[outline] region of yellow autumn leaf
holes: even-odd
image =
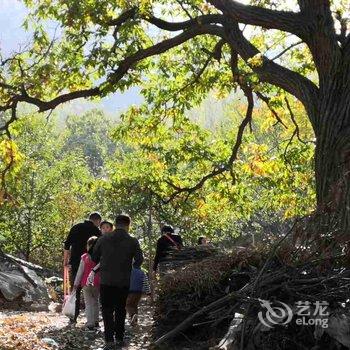
[[[259,67],[263,65],[264,56],[260,53],[257,54],[249,59],[247,60],[248,64],[252,67]]]

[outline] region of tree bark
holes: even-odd
[[[315,133],[316,135],[315,168],[316,187],[317,201],[319,212],[323,213],[327,213],[322,221],[328,231],[331,226],[334,231],[349,235],[350,233],[350,64],[349,59],[344,58],[340,63],[334,65],[334,69],[328,80],[320,81],[320,85],[318,113],[315,117],[316,123]]]

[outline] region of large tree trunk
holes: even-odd
[[[345,62],[337,66],[336,71],[331,78],[324,81],[320,81],[320,98],[318,112],[317,122],[315,130],[317,142],[316,144],[315,161],[316,187],[318,208],[323,217],[321,221],[326,232],[331,233],[339,233],[347,235],[350,233],[350,117],[350,62]],[[333,232],[329,232],[330,228]]]

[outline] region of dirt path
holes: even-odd
[[[83,315],[79,318],[78,323],[75,327],[68,325],[68,319],[60,314],[49,312],[0,312],[0,350],[51,350],[55,349],[64,350],[95,350],[102,349],[104,344],[102,331],[96,332],[89,332],[85,330],[84,325],[85,319]],[[151,330],[153,322],[153,308],[147,303],[143,302],[140,307],[139,325],[133,329],[127,321],[126,330],[126,339],[127,345],[122,349],[134,350],[149,349],[151,338]],[[103,322],[100,322],[101,327]]]

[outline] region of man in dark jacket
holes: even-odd
[[[94,248],[92,258],[96,263],[100,263],[99,269],[101,281],[100,288],[100,297],[102,308],[102,313],[104,324],[105,337],[106,345],[105,349],[113,349],[115,340],[118,345],[122,345],[124,336],[126,312],[126,302],[129,290],[132,265],[135,267],[140,267],[143,261],[143,255],[138,240],[129,235],[129,230],[131,221],[129,216],[125,215],[117,215],[115,222],[115,231],[105,234],[99,238]]]
[[[81,257],[86,251],[87,242],[90,237],[95,236],[99,237],[101,233],[98,227],[99,227],[101,220],[101,215],[96,212],[89,214],[89,219],[77,224],[72,227],[70,231],[64,244],[64,265],[70,267],[71,277],[71,285],[73,286],[74,281],[79,267]],[[76,304],[75,315],[72,322],[75,323],[79,314],[80,304],[80,299],[81,289],[79,286],[76,291]]]
[[[163,259],[163,258],[167,256],[168,252],[175,249],[180,249],[183,245],[182,239],[181,236],[177,235],[174,234],[174,230],[172,226],[170,225],[164,225],[161,230],[162,236],[158,239],[157,244],[156,252],[154,262],[153,269],[156,273],[159,262]]]

